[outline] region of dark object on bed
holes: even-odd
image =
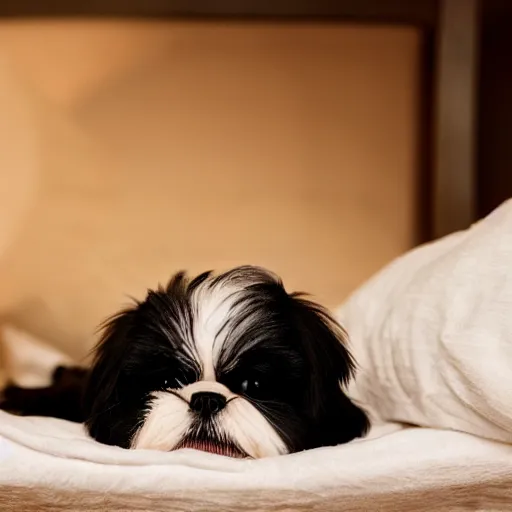
[[[76,422],[84,422],[84,416],[82,406],[82,395],[87,378],[88,370],[78,367],[64,367],[60,366],[55,369],[52,378],[52,383],[49,387],[35,388],[22,388],[12,384],[7,386],[0,396],[0,409],[13,413],[34,416],[43,416],[60,418]]]

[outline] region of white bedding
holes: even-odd
[[[256,461],[241,461],[189,450],[170,453],[147,451],[132,451],[100,445],[87,438],[80,425],[52,419],[17,417],[0,412],[0,510],[46,511],[71,510],[231,511],[268,510],[377,511],[512,510],[512,446],[482,439],[463,433],[388,425],[374,429],[371,438],[346,445]]]

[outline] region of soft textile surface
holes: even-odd
[[[17,417],[0,412],[0,510],[83,510],[222,511],[271,510],[365,511],[456,510],[512,510],[512,447],[460,433],[413,428],[397,431],[391,426],[374,433],[380,437],[333,448],[320,449],[293,455],[255,461],[243,461],[187,450],[172,453],[124,450],[100,445],[87,438],[79,425],[51,419]]]
[[[353,351],[360,368],[356,385],[352,387],[352,394],[371,409],[373,415],[387,421],[399,421],[423,426],[454,429],[512,443],[512,402],[510,392],[512,388],[512,201],[509,201],[470,229],[417,249],[396,260],[355,293],[337,314],[350,334]]]
[[[74,364],[71,358],[26,332],[10,325],[5,325],[0,327],[0,352],[4,366],[5,379],[19,386],[26,387],[42,387],[50,385],[52,373],[57,366]]]

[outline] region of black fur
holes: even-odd
[[[76,422],[83,422],[85,418],[82,405],[82,395],[88,372],[85,368],[73,367],[67,368],[60,366],[54,370],[51,386],[31,389],[22,388],[12,384],[8,385],[3,391],[0,401],[0,408],[13,413],[34,416],[41,416],[54,417]]]

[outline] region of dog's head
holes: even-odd
[[[165,289],[149,292],[145,300],[118,314],[107,323],[99,344],[85,395],[86,424],[91,435],[100,442],[130,448],[173,450],[187,447],[232,456],[259,458],[347,442],[364,434],[368,426],[367,416],[343,393],[343,387],[352,376],[354,365],[346,347],[344,331],[321,307],[296,294],[288,294],[279,279],[265,270],[253,267],[241,267],[217,276],[207,272],[190,281],[183,273],[176,274]]]

